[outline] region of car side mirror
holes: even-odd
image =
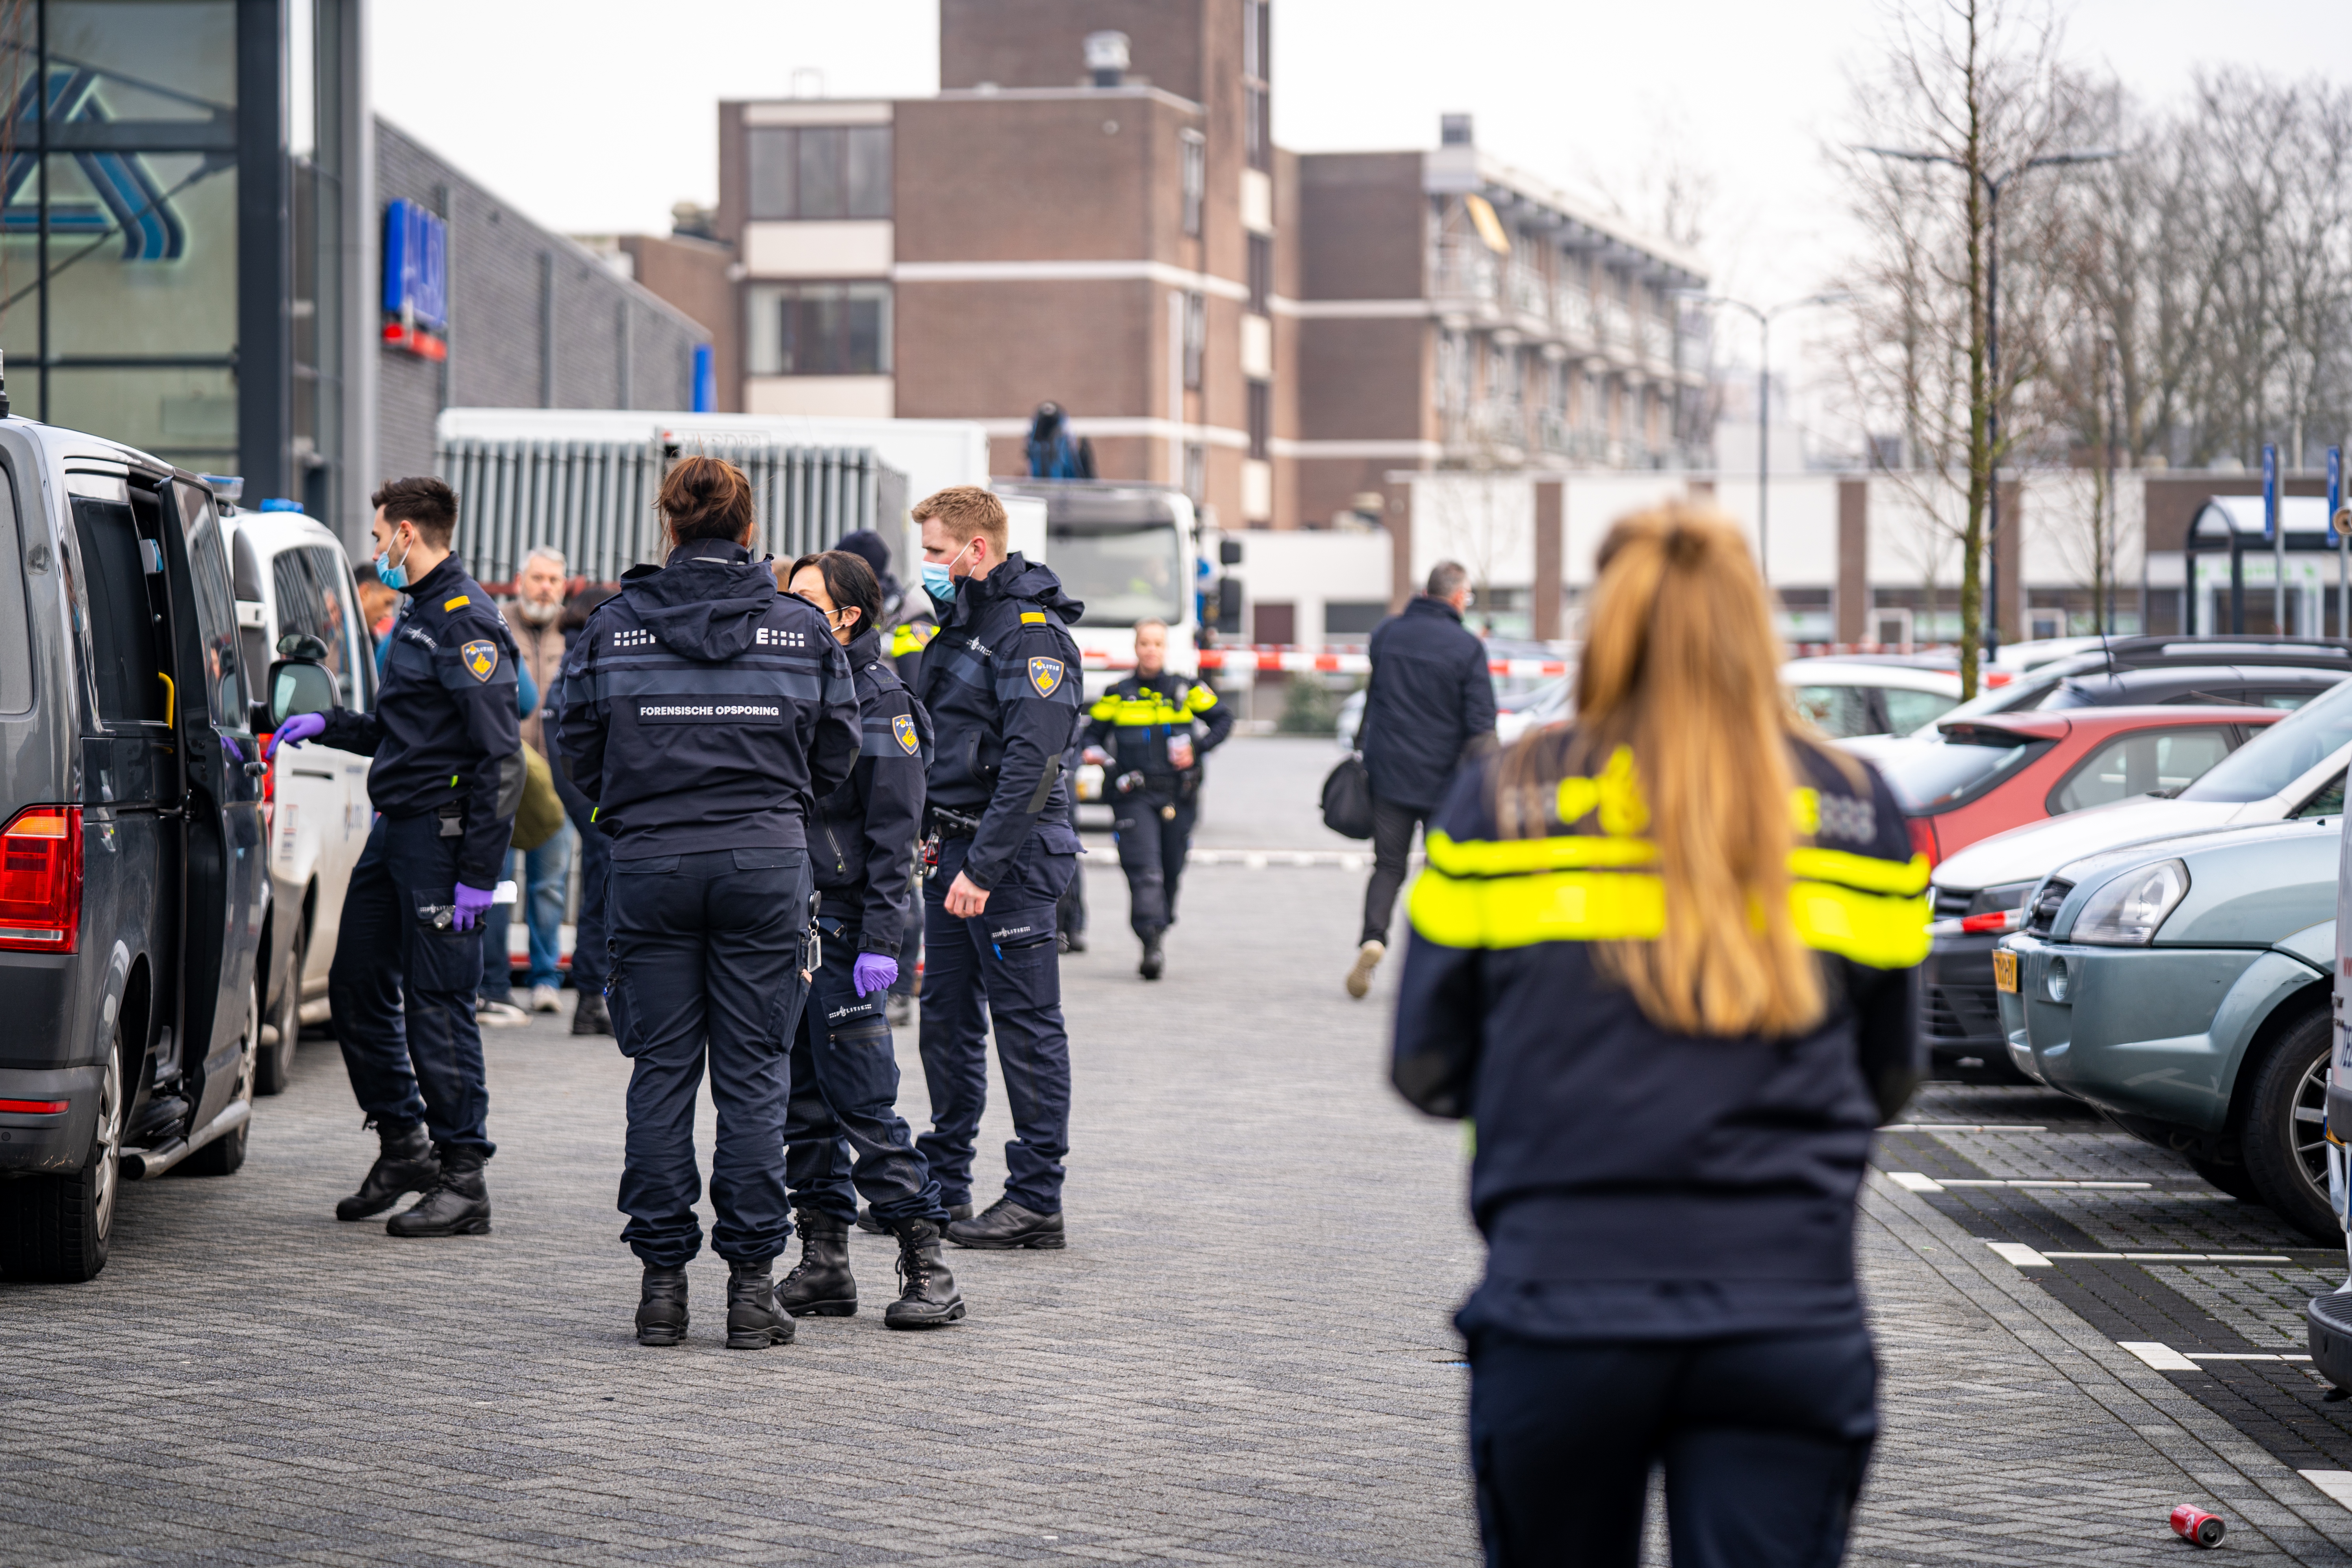
[[[276,650],[283,660],[297,660],[323,665],[330,655],[329,645],[314,635],[290,630],[278,639]]]
[[[273,731],[294,714],[327,712],[340,706],[340,689],[335,676],[320,663],[310,659],[286,657],[273,663],[269,670],[270,714]],[[307,638],[315,645],[317,638]]]

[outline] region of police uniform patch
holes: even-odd
[[[498,668],[499,655],[496,643],[488,639],[478,639],[463,644],[460,652],[466,667],[478,681],[487,681]]]
[[[919,750],[919,740],[916,725],[912,716],[900,715],[893,717],[892,727],[894,735],[898,743],[908,755],[916,755]]]
[[[1041,696],[1050,696],[1057,689],[1065,672],[1064,662],[1058,659],[1042,657],[1032,657],[1028,663],[1028,675],[1034,687]]]

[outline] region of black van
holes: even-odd
[[[0,1274],[17,1279],[86,1280],[104,1267],[118,1183],[184,1165],[194,1173],[229,1174],[244,1161],[259,1035],[255,956],[269,903],[259,758],[219,501],[204,479],[106,440],[19,420],[0,419]]]

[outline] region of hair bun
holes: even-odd
[[[677,542],[705,538],[737,539],[752,523],[754,512],[751,483],[740,468],[720,458],[697,454],[681,458],[663,479],[657,503]]]

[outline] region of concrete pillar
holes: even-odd
[[[1556,640],[1562,636],[1562,599],[1565,557],[1565,481],[1553,479],[1538,480],[1534,487],[1534,573],[1532,610],[1533,634],[1538,640]]]
[[[1868,565],[1868,480],[1864,478],[1843,478],[1838,481],[1836,582],[1834,595],[1835,641],[1851,644],[1868,640],[1872,594]]]

